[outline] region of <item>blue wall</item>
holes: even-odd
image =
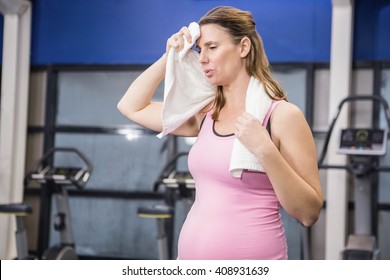
[[[3,46],[2,40],[3,36],[3,18],[4,17],[0,16],[0,54],[2,54]],[[0,62],[2,62],[2,55],[0,55]]]
[[[271,61],[329,61],[329,53],[331,5],[329,1],[297,0],[280,0],[276,1],[262,0],[220,1],[212,0],[81,0],[66,1],[60,0],[40,0],[35,2],[34,12],[33,47],[33,63],[37,64],[58,63],[110,63],[118,64],[129,63],[151,63],[164,52],[166,39],[184,25],[197,20],[210,9],[221,4],[234,6],[251,11],[257,20],[258,30],[263,38],[267,53]]]
[[[32,65],[61,64],[150,64],[164,52],[166,39],[184,25],[197,20],[210,9],[219,5],[231,5],[252,12],[257,22],[257,28],[263,39],[267,54],[271,62],[330,62],[331,0],[229,0],[82,0],[33,0],[32,53]],[[390,0],[356,0],[354,45],[355,47],[354,60],[390,60]]]
[[[354,49],[355,51],[354,56],[355,60],[381,60],[390,61],[390,0],[355,0],[356,2],[355,16]]]

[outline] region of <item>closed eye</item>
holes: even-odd
[[[211,42],[208,42],[203,45],[202,46],[206,48],[206,51],[207,49],[212,50],[217,48],[217,43],[213,41],[209,41]],[[199,45],[196,45],[196,48],[199,53],[202,51]]]

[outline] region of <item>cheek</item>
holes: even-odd
[[[238,64],[236,60],[228,58],[223,58],[225,59],[221,60],[217,67],[219,72],[225,76],[227,76],[229,77],[233,75],[240,69],[240,65]]]
[[[217,57],[215,57],[215,61],[217,65],[223,69],[231,71],[237,70],[240,66],[241,64],[241,60],[239,56],[233,52],[227,52],[223,54],[222,54]]]
[[[218,55],[214,56],[212,60],[211,60],[214,64],[217,69],[217,70],[221,71],[225,71],[233,66],[232,65],[232,64],[229,56],[223,55]]]

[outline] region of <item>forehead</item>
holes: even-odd
[[[208,24],[200,26],[200,36],[196,43],[197,43],[198,47],[208,43],[209,42],[222,42],[231,39],[229,35],[224,28],[219,25],[215,24]]]

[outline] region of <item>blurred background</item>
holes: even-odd
[[[319,151],[321,151],[330,122],[340,100],[346,96],[379,95],[390,101],[390,1],[386,0],[256,0],[67,0],[0,0],[0,48],[3,54],[1,60],[0,203],[25,202],[32,206],[34,212],[25,218],[29,252],[40,256],[46,247],[58,242],[59,238],[52,225],[56,211],[53,196],[44,192],[42,184],[24,182],[24,177],[42,156],[53,147],[74,147],[83,152],[93,165],[91,176],[84,189],[69,188],[69,199],[76,252],[81,259],[158,259],[156,219],[143,219],[137,214],[140,207],[166,201],[167,190],[163,187],[154,188],[165,164],[179,152],[188,152],[194,140],[170,136],[161,140],[153,133],[133,124],[118,112],[116,104],[134,79],[164,53],[166,40],[183,26],[197,20],[211,8],[222,5],[228,5],[252,12],[274,74],[288,93],[288,100],[302,109],[311,127]],[[290,259],[305,259],[305,250],[309,250],[311,259],[337,259],[349,233],[353,232],[354,199],[350,191],[352,187],[351,177],[344,169],[342,180],[330,170],[321,170],[321,178],[325,196],[325,203],[319,220],[306,235],[298,222],[282,213],[288,241]],[[369,182],[376,191],[373,205],[372,228],[382,259],[390,259],[390,243],[387,237],[390,232],[390,179],[387,173],[377,173]],[[191,200],[180,192],[174,195],[174,216],[167,228],[171,238],[170,244],[171,258],[175,258],[177,237]],[[375,127],[384,124],[384,119],[372,105],[362,104],[349,109],[346,123]],[[14,219],[6,215],[0,215],[0,259],[15,258]],[[180,171],[187,171],[186,158],[181,158],[174,167]],[[57,156],[53,162],[71,165],[73,159]],[[164,88],[161,84],[155,98],[162,101]],[[385,156],[379,160],[384,164],[390,161],[390,156]]]

